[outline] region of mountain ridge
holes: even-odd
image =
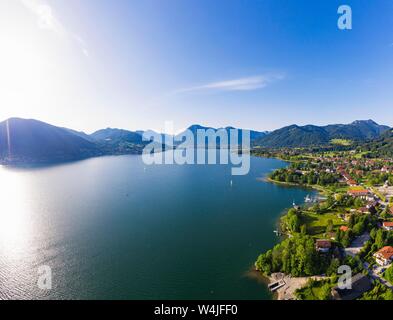
[[[171,139],[173,136],[155,132],[151,130],[137,132],[122,129],[110,128],[102,129],[90,134],[66,128],[59,127],[34,119],[11,118],[0,123],[0,164],[39,163],[71,161],[105,155],[141,154],[144,147],[152,141],[144,141],[142,137],[144,133],[160,135],[164,138]],[[379,125],[372,120],[357,120],[349,124],[339,124],[322,126],[308,125],[304,126],[292,125],[281,128],[269,133],[265,132],[250,130],[252,146],[261,146],[274,148],[281,147],[298,147],[329,144],[332,139],[349,139],[359,142],[369,143],[369,148],[374,148],[372,144],[374,140],[378,147],[393,148],[393,135],[388,126]],[[233,127],[217,128],[207,127],[196,123],[187,128],[195,135],[198,129],[226,130],[237,129]],[[241,140],[241,130],[238,138]]]
[[[272,148],[281,148],[286,147],[290,148],[301,147],[308,147],[320,145],[327,145],[334,139],[346,139],[354,141],[364,141],[376,138],[389,129],[388,126],[378,124],[372,120],[357,120],[349,124],[335,124],[322,126],[310,125],[301,126],[297,125],[291,125],[276,130],[264,137],[255,141],[255,145]]]

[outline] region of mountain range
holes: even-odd
[[[131,131],[120,129],[107,128],[88,134],[70,129],[58,127],[37,120],[29,119],[12,118],[0,123],[0,164],[41,163],[46,163],[70,161],[105,155],[140,154],[145,146],[152,141],[143,141],[143,133],[159,135],[163,138],[173,138],[168,135],[156,133],[152,131]],[[301,126],[293,125],[270,132],[250,131],[251,142],[253,146],[260,146],[269,148],[294,147],[302,147],[328,145],[334,139],[346,139],[356,142],[368,142],[373,139],[379,141],[381,147],[389,149],[393,147],[393,135],[389,127],[380,125],[371,120],[358,121],[345,125],[339,124],[319,127],[313,125]],[[236,128],[228,127],[219,129],[197,125],[193,125],[188,128],[195,136],[198,129],[210,129],[215,132],[220,129],[228,130]],[[175,140],[179,140],[182,134],[178,134]]]
[[[361,121],[357,120],[349,124],[339,124],[323,126],[308,125],[304,126],[292,125],[274,131],[269,134],[254,141],[254,145],[270,148],[280,148],[285,147],[289,148],[300,147],[306,147],[328,145],[335,139],[342,139],[354,141],[356,142],[374,139],[378,137],[389,129],[389,126],[380,125],[372,120],[365,120]]]

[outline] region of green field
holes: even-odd
[[[308,212],[303,212],[302,218],[302,223],[306,225],[307,229],[307,233],[313,236],[318,237],[323,237],[326,232],[326,228],[328,224],[328,220],[332,220],[335,229],[345,224],[343,220],[337,216],[337,213],[333,213],[318,214],[307,211]]]
[[[329,142],[334,145],[348,146],[352,145],[353,142],[351,140],[343,139],[333,139]]]

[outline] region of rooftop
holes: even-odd
[[[393,247],[391,246],[385,246],[376,253],[376,255],[382,256],[385,259],[391,259],[393,256]]]
[[[334,299],[337,300],[353,300],[358,298],[364,293],[370,290],[372,287],[370,279],[366,276],[360,273],[351,278],[351,282],[352,280],[352,289],[341,289],[338,287],[333,288],[332,293]]]
[[[320,240],[316,240],[316,246],[320,248],[331,248],[332,245],[330,240],[318,239]]]
[[[349,227],[345,226],[341,226],[340,229],[340,230],[345,232],[349,230]]]

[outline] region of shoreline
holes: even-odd
[[[326,277],[319,276],[297,277],[293,277],[289,275],[286,275],[282,273],[274,273],[270,275],[272,276],[266,277],[270,280],[269,285],[280,280],[285,282],[285,285],[276,290],[273,294],[274,300],[296,300],[295,291],[307,285],[308,281],[311,279],[319,281],[320,280],[326,279]]]
[[[312,189],[321,193],[326,194],[330,192],[330,191],[325,188],[322,187],[322,186],[303,184],[299,184],[295,183],[278,181],[274,180],[267,176],[263,178],[260,178],[264,180],[262,181],[273,183],[279,185],[293,187],[307,189]]]
[[[320,276],[298,277],[291,277],[290,275],[286,275],[282,273],[272,273],[270,276],[265,274],[260,271],[253,269],[254,277],[259,281],[263,283],[267,288],[269,284],[271,284],[280,280],[284,280],[285,285],[273,292],[272,292],[272,300],[296,300],[295,291],[305,286],[310,279],[319,280],[325,279]],[[300,188],[314,190],[321,195],[327,195],[330,191],[320,186],[312,185],[302,185],[295,183],[286,182],[278,181],[271,179],[267,174],[265,177],[261,177],[259,180],[283,186]],[[281,230],[281,220],[288,212],[288,208],[284,214],[280,215],[276,223],[277,227]],[[290,162],[289,162],[287,167],[289,166]],[[289,235],[283,234],[285,236]],[[281,238],[280,242],[283,240]]]

